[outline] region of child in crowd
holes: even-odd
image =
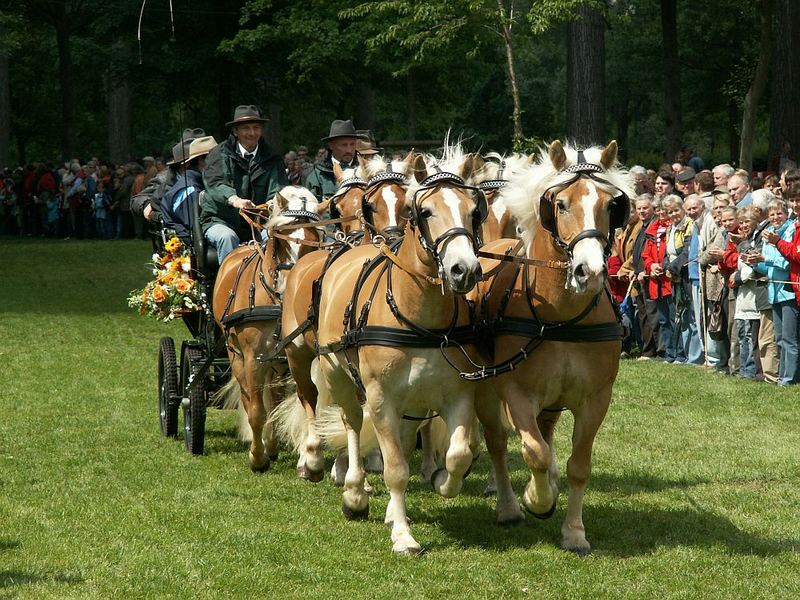
[[[108,215],[111,204],[111,197],[105,190],[105,183],[101,180],[96,183],[96,190],[93,200],[93,208],[95,224],[98,239],[111,239],[111,231],[109,228]]]

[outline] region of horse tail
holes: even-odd
[[[316,432],[327,446],[336,451],[347,451],[347,435],[343,420],[341,409],[337,406],[327,406],[318,410],[316,417]],[[368,408],[364,407],[362,427],[360,433],[360,454],[363,458],[372,450],[379,448],[376,432]]]
[[[307,414],[295,391],[273,409],[269,416],[268,421],[273,423],[278,439],[298,453],[301,453],[308,434]]]
[[[223,409],[237,409],[238,415],[238,435],[240,440],[244,442],[252,442],[252,433],[245,410],[241,401],[241,387],[237,380],[231,375],[228,381],[213,394],[212,399],[221,403]]]

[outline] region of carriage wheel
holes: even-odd
[[[184,396],[182,404],[183,410],[183,423],[185,447],[192,455],[203,455],[206,414],[206,381],[202,382],[197,386],[187,391],[189,384],[189,375],[195,373],[203,361],[203,354],[198,348],[184,347],[181,364],[182,382]]]
[[[176,437],[178,426],[178,411],[180,399],[180,392],[178,386],[178,377],[174,339],[164,336],[160,341],[158,365],[158,398],[160,427],[163,435],[167,437]]]

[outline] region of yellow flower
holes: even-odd
[[[182,244],[178,237],[173,237],[167,242],[164,247],[167,252],[173,253],[177,252],[182,248]]]
[[[159,277],[159,281],[164,284],[170,285],[174,282],[177,275],[174,271],[170,271],[165,273]]]
[[[154,301],[158,303],[164,301],[166,298],[166,293],[163,287],[157,284],[153,289],[152,295]]]
[[[191,290],[193,286],[193,281],[184,279],[179,279],[175,286],[177,291],[182,294],[185,294]]]

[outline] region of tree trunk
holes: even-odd
[[[407,96],[408,118],[408,136],[410,140],[416,140],[417,131],[416,112],[416,91],[413,73],[410,70],[407,75]]]
[[[68,22],[56,22],[55,27],[58,48],[59,66],[59,75],[61,98],[61,150],[64,160],[72,159],[73,150],[74,84],[70,39],[70,27]]]
[[[517,84],[513,50],[511,35],[511,26],[513,15],[513,4],[514,0],[511,0],[511,12],[507,14],[505,7],[504,0],[497,0],[501,21],[502,19],[502,31],[507,61],[507,73],[512,97],[513,109],[514,142],[518,143],[524,138],[521,119],[521,103]]]
[[[374,133],[376,125],[376,93],[374,88],[367,82],[361,82],[356,85],[356,124],[359,129],[367,129]]]
[[[567,25],[567,131],[568,137],[582,145],[605,144],[605,25],[602,15],[596,10],[587,6],[581,6],[577,11],[578,18]]]
[[[768,170],[777,172],[783,143],[789,142],[794,160],[798,161],[800,146],[800,76],[800,4],[795,0],[775,0],[772,64],[771,111]]]
[[[682,121],[680,71],[678,52],[677,17],[677,0],[661,0],[662,43],[664,75],[663,79],[664,87],[664,99],[666,126],[666,138],[665,158],[667,162],[672,163],[681,146],[682,130]]]
[[[739,166],[749,172],[752,168],[752,148],[755,136],[756,113],[768,80],[772,43],[772,25],[774,4],[773,0],[759,0],[758,5],[760,20],[760,37],[758,62],[751,86],[746,95],[743,108],[741,138],[739,156]]]
[[[124,42],[118,37],[112,44],[107,76],[109,159],[113,162],[118,164],[132,159],[131,110],[128,63],[128,53]]]
[[[10,132],[11,120],[9,71],[8,56],[7,51],[3,49],[5,45],[6,30],[0,21],[0,168],[4,168],[9,166],[11,137]]]

